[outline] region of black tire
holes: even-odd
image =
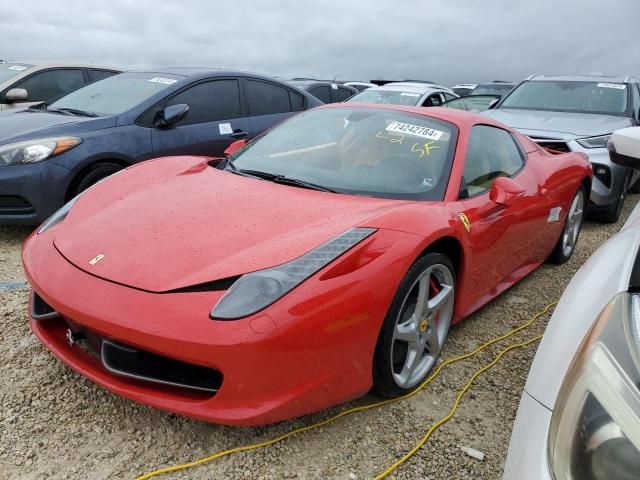
[[[456,275],[453,264],[447,256],[440,253],[429,253],[417,260],[408,271],[400,284],[386,315],[378,338],[373,361],[373,378],[374,392],[381,396],[391,398],[408,393],[418,387],[430,371],[426,371],[419,382],[410,388],[400,388],[393,377],[392,360],[393,333],[406,298],[415,286],[416,282],[429,267],[436,265],[442,265],[449,269],[454,286]],[[453,289],[453,298],[452,311],[455,304],[455,289]]]
[[[555,264],[562,264],[568,261],[571,257],[575,250],[576,245],[584,220],[586,208],[587,196],[585,187],[581,185],[574,196],[571,203],[564,222],[562,231],[555,245],[553,250],[548,259],[548,262]],[[578,232],[571,248],[568,252],[567,250],[565,240],[565,234],[569,220],[569,217],[574,200],[580,194],[582,194],[583,201],[582,212],[578,227]]]
[[[629,187],[628,190],[629,193],[638,194],[640,193],[640,178],[638,178],[634,183],[634,184]]]
[[[101,180],[123,169],[123,166],[114,162],[101,162],[91,167],[90,169],[83,173],[79,180],[76,184],[71,193],[71,197],[75,196]]]
[[[600,223],[617,223],[623,208],[627,190],[629,177],[627,176],[625,179],[617,200],[613,204],[593,211],[593,218]]]

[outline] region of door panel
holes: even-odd
[[[274,83],[259,80],[245,79],[245,90],[250,118],[249,116],[252,136],[257,136],[277,124],[289,118],[295,111],[300,109],[299,99],[290,95],[290,90]]]
[[[168,99],[164,105],[189,104],[189,112],[186,118],[170,128],[154,128],[152,133],[154,153],[155,156],[188,154],[193,155],[224,156],[224,150],[236,139],[231,135],[235,132],[246,132],[248,137],[251,134],[249,120],[243,116],[240,98],[239,83],[237,79],[222,79],[203,82],[189,87]]]
[[[541,187],[534,168],[523,160],[524,156],[508,131],[488,126],[478,125],[473,127],[469,142],[464,173],[466,190],[462,196],[471,195],[471,198],[462,198],[459,202],[460,212],[467,216],[470,226],[468,233],[471,247],[471,268],[468,279],[471,288],[467,294],[474,298],[471,304],[487,295],[494,295],[503,289],[500,284],[511,283],[533,264],[543,261],[548,253],[548,242],[543,233],[549,229],[547,222],[549,207],[548,199],[541,193]],[[525,192],[508,206],[494,203],[489,198],[494,179],[500,176],[510,176]]]

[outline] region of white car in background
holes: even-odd
[[[364,102],[368,103],[431,107],[434,106],[439,106],[448,101],[460,97],[448,88],[437,84],[413,82],[392,82],[379,86],[375,86],[367,89],[351,97],[347,102]]]
[[[638,204],[620,232],[609,239],[580,269],[569,284],[556,308],[534,359],[516,417],[504,473],[504,480],[636,480],[640,478],[640,204]],[[616,131],[609,141],[611,160],[626,167],[640,168],[640,126]]]
[[[355,81],[352,81],[348,82],[344,82],[344,85],[349,86],[353,88],[355,88],[359,91],[362,91],[372,87],[375,87],[376,85],[372,83],[366,82]]]
[[[463,97],[470,94],[471,91],[475,89],[478,85],[478,84],[473,83],[470,83],[466,84],[459,84],[455,85],[450,89],[455,93]]]

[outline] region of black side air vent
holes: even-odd
[[[176,289],[166,292],[167,293],[187,293],[194,292],[217,291],[225,291],[229,289],[241,276],[236,276],[234,277],[230,277],[223,279],[218,280],[195,285]]]
[[[49,305],[34,291],[32,291],[31,311],[31,315],[34,320],[41,320],[55,317],[59,316],[58,312],[57,312]]]

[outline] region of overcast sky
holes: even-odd
[[[422,1],[328,0],[310,3],[302,0],[227,1],[213,0],[151,1],[143,0],[96,2],[77,0],[30,0],[4,2],[0,19],[0,58],[27,61],[76,61],[121,65],[185,65],[222,66],[284,76],[309,76],[340,79],[411,78],[428,79],[447,84],[496,80],[518,80],[532,73],[556,74],[597,72],[640,76],[640,0],[426,0]]]

